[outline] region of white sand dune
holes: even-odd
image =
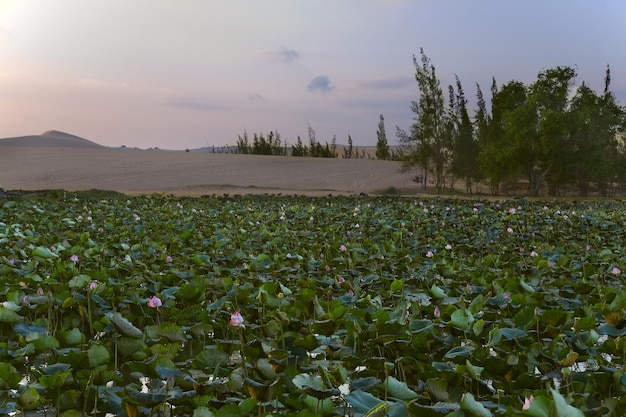
[[[53,189],[78,190],[96,189],[111,190],[132,194],[162,193],[180,195],[271,193],[318,195],[337,194],[373,193],[392,187],[399,189],[416,189],[416,184],[412,180],[414,173],[401,173],[398,162],[370,160],[352,160],[313,158],[222,154],[176,151],[107,148],[85,139],[57,131],[50,131],[40,135],[0,139],[0,187],[9,190],[30,190]]]

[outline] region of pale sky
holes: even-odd
[[[477,82],[488,99],[492,76],[500,85],[512,80],[532,83],[540,71],[558,66],[577,66],[579,81],[601,92],[607,63],[612,67],[612,89],[622,105],[626,104],[626,0],[149,0],[0,0],[0,138],[36,134],[53,129],[81,136],[107,146],[177,149],[236,143],[238,134],[277,131],[292,145],[299,134],[306,143],[309,122],[322,145],[336,135],[338,144],[346,144],[349,133],[357,146],[375,145],[379,114],[384,114],[389,144],[396,144],[396,125],[407,130],[412,120],[410,102],[419,98],[412,58],[422,47],[431,60],[445,90],[458,74],[470,103],[475,101]]]

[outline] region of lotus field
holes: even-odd
[[[626,205],[617,201],[565,202],[451,200],[401,197],[214,196],[198,198],[68,195],[33,197],[0,202],[0,414],[36,415],[161,416],[515,416],[621,416],[626,414],[626,251]]]

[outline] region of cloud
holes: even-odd
[[[282,48],[280,52],[281,59],[285,62],[290,62],[294,61],[299,58],[299,56],[298,52],[293,49],[290,49]]]
[[[254,92],[248,94],[248,99],[251,101],[261,101],[265,100],[263,96],[258,93]]]
[[[299,54],[296,50],[292,49],[288,49],[284,47],[277,51],[261,51],[261,55],[271,58],[271,59],[285,63],[290,63],[295,61],[299,58]]]
[[[166,105],[186,109],[193,110],[210,112],[217,111],[221,111],[226,109],[225,107],[211,103],[202,99],[194,98],[179,98],[181,99],[176,99],[166,102]]]
[[[391,78],[375,80],[363,83],[362,85],[368,88],[379,89],[399,89],[407,86],[411,84],[414,80],[410,77],[398,77],[394,78]]]
[[[312,79],[309,83],[307,87],[307,91],[313,91],[318,90],[325,93],[332,91],[335,87],[328,76],[321,75]]]

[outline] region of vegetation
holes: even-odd
[[[376,155],[376,159],[382,160],[386,160],[391,159],[391,155],[388,142],[387,140],[384,119],[383,115],[381,113],[377,133]]]
[[[270,132],[266,138],[263,133],[255,134],[251,144],[246,131],[243,136],[238,136],[237,144],[235,153],[242,154],[269,155],[285,156],[289,155],[294,156],[304,156],[330,158],[335,158],[337,155],[335,137],[330,146],[327,142],[324,147],[319,143],[315,137],[315,132],[309,124],[308,128],[309,140],[308,146],[304,145],[300,137],[297,138],[297,143],[290,148],[285,140],[284,144],[279,133]]]
[[[291,196],[177,198],[162,196],[124,198],[102,194],[96,198],[58,193],[53,196],[24,196],[0,205],[0,414],[44,410],[46,415],[189,416],[413,416],[621,416],[626,413],[625,338],[626,309],[623,203],[611,201],[570,203],[502,202],[398,198],[314,198]]]
[[[412,102],[411,109],[416,115],[408,133],[398,128],[397,135],[404,148],[404,169],[420,167],[422,185],[426,187],[429,173],[433,175],[436,189],[441,192],[447,187],[451,188],[457,178],[464,179],[467,192],[472,192],[472,184],[484,179],[488,181],[494,194],[523,178],[527,183],[530,194],[536,196],[546,193],[551,196],[567,194],[567,188],[576,187],[579,194],[586,197],[593,186],[604,196],[614,193],[616,187],[626,184],[626,152],[622,136],[626,128],[626,108],[619,104],[610,89],[610,67],[606,69],[605,86],[603,94],[597,94],[583,82],[580,86],[575,86],[576,70],[570,67],[557,67],[540,72],[535,82],[529,85],[513,80],[499,88],[494,78],[491,89],[491,113],[488,109],[481,90],[477,85],[477,110],[473,123],[469,118],[466,101],[460,79],[456,76],[456,88],[448,86],[448,107],[434,67],[421,48],[419,61],[413,57],[420,94],[419,101]]]

